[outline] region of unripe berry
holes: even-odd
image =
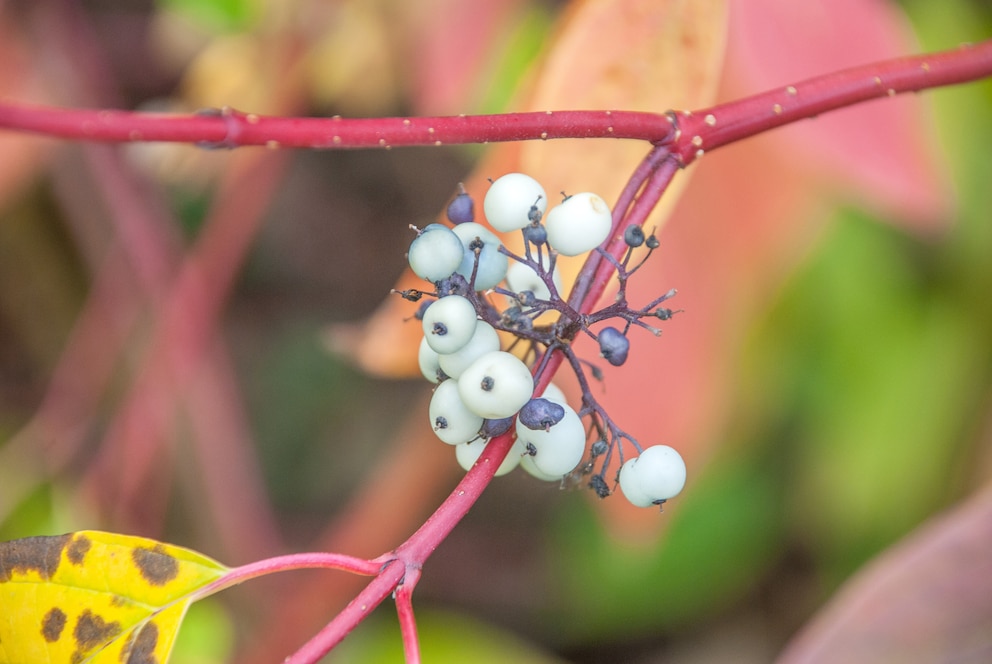
[[[598,333],[598,340],[601,356],[614,366],[620,366],[626,361],[630,345],[629,340],[625,335],[615,328],[611,327],[607,327]]]
[[[520,422],[529,429],[547,431],[564,417],[565,411],[562,405],[543,398],[536,398],[529,401],[522,407],[518,416]]]
[[[439,224],[430,224],[418,233],[412,242],[408,254],[408,261],[413,272],[422,278],[435,282],[450,277],[462,262],[464,252],[461,242],[451,229]]]
[[[459,392],[463,401],[467,407],[481,417],[488,419],[497,419],[513,416],[533,395],[533,378],[527,366],[517,357],[504,351],[496,351],[482,355],[463,371],[459,380]]]
[[[641,246],[645,241],[645,236],[642,228],[635,224],[631,224],[626,229],[624,233],[624,239],[626,244],[631,247],[634,248]]]
[[[582,254],[600,245],[608,237],[612,224],[612,215],[609,207],[605,201],[597,195],[589,192],[583,192],[569,197],[560,204],[549,210],[545,218],[548,244],[562,255],[573,256]]]
[[[449,204],[446,211],[446,216],[451,223],[457,225],[459,224],[470,223],[474,221],[474,202],[470,195],[467,194],[462,185],[459,185],[459,192]]]
[[[547,233],[546,228],[543,224],[537,223],[524,227],[523,232],[526,241],[536,246],[542,245],[547,242]]]
[[[425,337],[429,346],[438,354],[454,353],[467,344],[473,336],[477,321],[475,308],[467,298],[455,294],[439,299],[430,305],[424,313],[422,323]]]
[[[484,201],[484,209],[487,220],[498,231],[509,232],[521,229],[531,223],[532,208],[543,214],[546,208],[546,197],[543,187],[530,176],[520,173],[509,173],[494,181],[487,192]]]
[[[453,231],[464,247],[463,258],[455,271],[467,280],[471,278],[476,259],[475,252],[475,246],[481,243],[478,268],[476,273],[475,290],[480,291],[492,288],[501,282],[505,278],[508,267],[508,256],[499,252],[501,241],[496,235],[481,225],[474,223],[464,223],[455,227]]]
[[[482,427],[480,431],[481,436],[488,439],[501,435],[511,429],[514,425],[514,418],[511,416],[506,418],[494,419],[485,419]]]
[[[476,437],[483,423],[482,418],[469,410],[461,400],[456,379],[448,379],[438,385],[432,396],[429,409],[430,424],[438,438],[444,442],[453,445],[466,442]]]

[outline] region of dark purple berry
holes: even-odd
[[[601,356],[614,366],[620,366],[626,361],[629,349],[629,341],[625,335],[615,328],[611,327],[607,327],[600,331],[598,338]]]
[[[535,398],[527,402],[521,409],[518,415],[519,422],[528,428],[534,430],[548,430],[563,419],[565,412],[563,406],[543,398]]]
[[[462,185],[459,185],[460,192],[456,196],[448,205],[446,212],[448,220],[455,225],[474,221],[474,202],[470,195],[466,193]]]
[[[627,227],[624,234],[624,241],[628,246],[633,248],[641,246],[645,241],[645,236],[643,230],[640,226],[632,224]]]
[[[657,238],[653,233],[646,239],[646,246],[650,249],[654,249],[659,248],[660,244]]]
[[[592,457],[597,457],[607,452],[608,446],[605,440],[600,439],[592,444],[590,452]]]
[[[513,425],[513,416],[500,419],[488,419],[484,420],[480,433],[485,438],[493,438],[507,432]]]
[[[437,297],[443,297],[449,295],[460,295],[464,296],[468,294],[470,290],[469,284],[464,276],[456,272],[452,274],[449,278],[444,279],[436,283]]]
[[[672,316],[674,312],[670,309],[666,308],[658,308],[654,313],[655,316],[661,320],[665,321],[669,320]]]
[[[426,310],[430,305],[434,303],[434,300],[426,300],[421,302],[413,316],[417,320],[422,321]]]
[[[610,490],[604,478],[600,475],[593,475],[590,480],[589,485],[596,493],[599,498],[607,498],[610,494]]]
[[[536,297],[532,291],[528,290],[525,290],[518,293],[517,298],[520,303],[524,306],[531,307],[536,304]]]
[[[536,246],[545,244],[547,241],[547,231],[543,224],[536,223],[524,227],[523,232],[526,241]]]

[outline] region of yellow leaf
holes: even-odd
[[[223,576],[229,569],[197,552],[143,538],[92,531],[82,531],[58,536],[33,537],[0,543],[0,664],[68,663],[164,664],[168,658],[178,628],[191,600],[190,593]]]

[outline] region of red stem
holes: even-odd
[[[836,72],[707,109],[676,113],[681,132],[674,131],[672,115],[621,111],[552,111],[493,115],[362,119],[269,117],[227,109],[213,109],[192,115],[150,114],[115,110],[69,109],[0,103],[0,127],[80,140],[120,142],[157,141],[196,143],[205,147],[230,148],[251,145],[275,147],[344,148],[384,148],[419,145],[440,145],[565,138],[631,138],[657,143],[675,141],[675,152],[686,166],[704,152],[778,126],[871,99],[974,80],[992,75],[992,40],[937,53],[893,59]]]
[[[190,115],[155,114],[114,110],[66,109],[38,106],[0,104],[0,127],[79,140],[120,142],[153,141],[193,143],[212,148],[231,148],[243,146],[292,147],[344,149],[501,142],[558,138],[630,138],[655,142],[665,140],[674,133],[670,116],[655,113],[618,111],[554,111],[467,116],[344,119],[338,116],[330,118],[285,118],[246,113],[229,108]]]
[[[953,50],[894,59],[838,71],[703,110],[677,113],[680,131],[673,152],[679,156],[684,167],[707,151],[801,119],[814,117],[822,113],[874,99],[975,80],[992,75],[992,39],[972,45],[965,45]]]
[[[406,576],[396,590],[394,595],[402,638],[404,646],[404,656],[405,664],[421,664],[421,656],[414,612],[412,602],[412,593],[420,574],[420,569],[412,570],[408,569]]]

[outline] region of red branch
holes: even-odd
[[[269,117],[227,109],[211,109],[192,115],[154,114],[114,110],[70,109],[0,103],[0,127],[78,140],[117,142],[154,141],[193,143],[205,148],[229,148],[253,145],[339,149],[461,144],[568,138],[624,138],[674,144],[672,150],[685,166],[707,151],[785,124],[872,99],[975,80],[992,75],[992,39],[946,51],[879,62],[818,77],[708,109],[667,114],[620,111],[551,111],[492,115],[362,119]]]
[[[292,118],[264,116],[228,108],[207,110],[193,115],[156,114],[114,110],[72,109],[0,104],[0,127],[78,140],[121,142],[149,142],[154,141],[192,143],[208,148],[230,148],[248,146],[342,149],[468,144],[561,138],[627,138],[656,142],[668,139],[674,132],[671,118],[666,114],[620,111],[550,111],[491,115],[347,119],[337,116],[330,118]]]
[[[792,122],[873,99],[976,80],[992,75],[992,39],[972,45],[965,45],[953,50],[895,59],[856,67],[820,76],[703,110],[677,113],[680,134],[672,151],[680,157],[683,167],[704,153],[725,145]]]

